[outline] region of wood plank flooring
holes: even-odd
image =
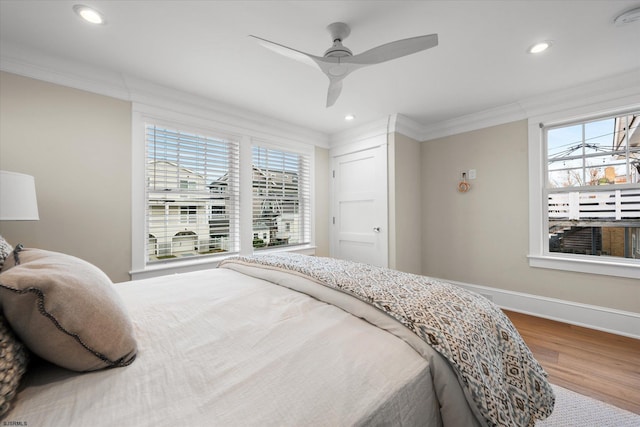
[[[640,340],[630,338],[505,310],[506,315],[510,318],[537,359],[549,375],[549,382],[608,403],[640,415]]]

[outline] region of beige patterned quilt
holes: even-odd
[[[442,355],[453,367],[470,405],[474,406],[488,426],[534,426],[535,422],[550,415],[554,406],[555,396],[547,380],[547,374],[535,359],[513,325],[497,306],[483,297],[448,283],[426,277],[343,260],[291,254],[274,254],[251,257],[234,257],[220,263],[220,267],[231,267],[235,264],[257,266],[270,270],[278,270],[298,275],[366,302],[399,322]]]

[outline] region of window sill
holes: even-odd
[[[316,246],[308,244],[309,245],[301,245],[303,244],[297,246],[275,247],[268,249],[259,249],[253,251],[253,255],[269,254],[274,253],[281,253],[285,252],[298,253],[308,255],[315,255]]]
[[[560,270],[628,278],[640,279],[640,261],[631,259],[607,257],[593,257],[565,254],[560,255],[528,255],[530,267],[544,268]]]
[[[130,271],[129,273],[132,280],[138,280],[161,276],[188,272],[213,268],[216,268],[221,261],[227,258],[238,255],[237,253],[223,255],[209,256],[200,258],[168,261],[151,264],[142,269]],[[283,248],[254,251],[253,255],[288,252],[305,254],[306,255],[314,255],[316,246],[310,245],[301,245]]]

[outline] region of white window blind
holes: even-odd
[[[254,146],[252,154],[253,170],[253,203],[252,207],[253,215],[253,245],[255,249],[261,249],[310,243],[310,157],[306,155],[258,146]]]
[[[224,252],[237,252],[239,247],[238,216],[239,209],[238,184],[238,142],[227,138],[201,135],[181,130],[171,129],[148,123],[145,127],[146,155],[146,198],[147,263],[191,257],[209,256]]]

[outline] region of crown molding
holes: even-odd
[[[259,134],[263,137],[281,138],[297,142],[329,149],[329,135],[285,122],[234,106],[221,103],[195,94],[183,92],[175,89],[160,85],[132,76],[77,62],[65,60],[40,52],[18,47],[10,43],[0,42],[0,70],[43,81],[135,103],[152,105],[180,112],[188,111],[192,114],[202,117],[215,117],[217,122],[223,122]]]
[[[640,68],[627,72],[584,84],[528,98],[523,100],[432,124],[422,124],[401,114],[394,114],[385,119],[369,123],[354,129],[331,136],[330,143],[333,147],[364,139],[387,132],[396,132],[422,142],[507,123],[574,109],[580,107],[588,110],[593,105],[601,105],[608,103],[634,105],[640,103]]]
[[[120,74],[86,64],[76,63],[43,53],[17,47],[5,42],[0,42],[0,70],[11,73],[55,84],[111,97],[122,100],[130,100],[130,94]]]
[[[429,125],[424,125],[419,141],[426,141],[502,124],[577,108],[602,103],[620,101],[626,104],[637,103],[640,98],[640,69],[635,69],[628,72],[608,77],[580,85],[524,99],[517,102]]]
[[[130,100],[136,104],[151,106],[180,114],[185,114],[205,120],[224,128],[235,128],[234,132],[245,133],[249,132],[250,136],[270,140],[276,139],[292,143],[301,143],[329,149],[329,137],[325,134],[278,120],[202,97],[170,88],[158,85],[148,81],[130,76],[123,76],[130,93]]]
[[[357,127],[353,128],[334,134],[330,136],[330,148],[332,149],[356,142],[370,139],[381,135],[385,135],[394,127],[395,115],[391,115],[387,117],[363,124]]]
[[[527,114],[528,118],[561,112],[596,104],[600,104],[618,100],[640,98],[640,68],[628,72],[612,76],[585,84],[546,94],[526,99],[520,102]]]
[[[400,114],[395,114],[395,120],[392,120],[391,125],[390,132],[395,133],[399,133],[404,135],[412,139],[417,141],[421,141],[424,133],[424,126],[418,122],[404,115]]]
[[[120,73],[55,57],[42,52],[38,52],[0,41],[0,70],[56,84],[128,101],[161,106],[168,109],[198,111],[209,117],[213,115],[221,121],[248,128],[260,134],[313,145],[328,149],[392,132],[398,132],[417,141],[427,141],[452,135],[585,106],[624,99],[634,101],[640,99],[640,68],[592,82],[528,98],[509,104],[431,124],[422,124],[402,114],[396,113],[349,130],[329,135],[288,123],[234,106],[225,104],[190,93],[183,92]]]
[[[519,103],[512,103],[507,105],[494,108],[462,116],[452,119],[443,121],[433,124],[424,126],[423,131],[418,139],[420,141],[426,141],[489,127],[520,120],[525,119],[527,115]]]

